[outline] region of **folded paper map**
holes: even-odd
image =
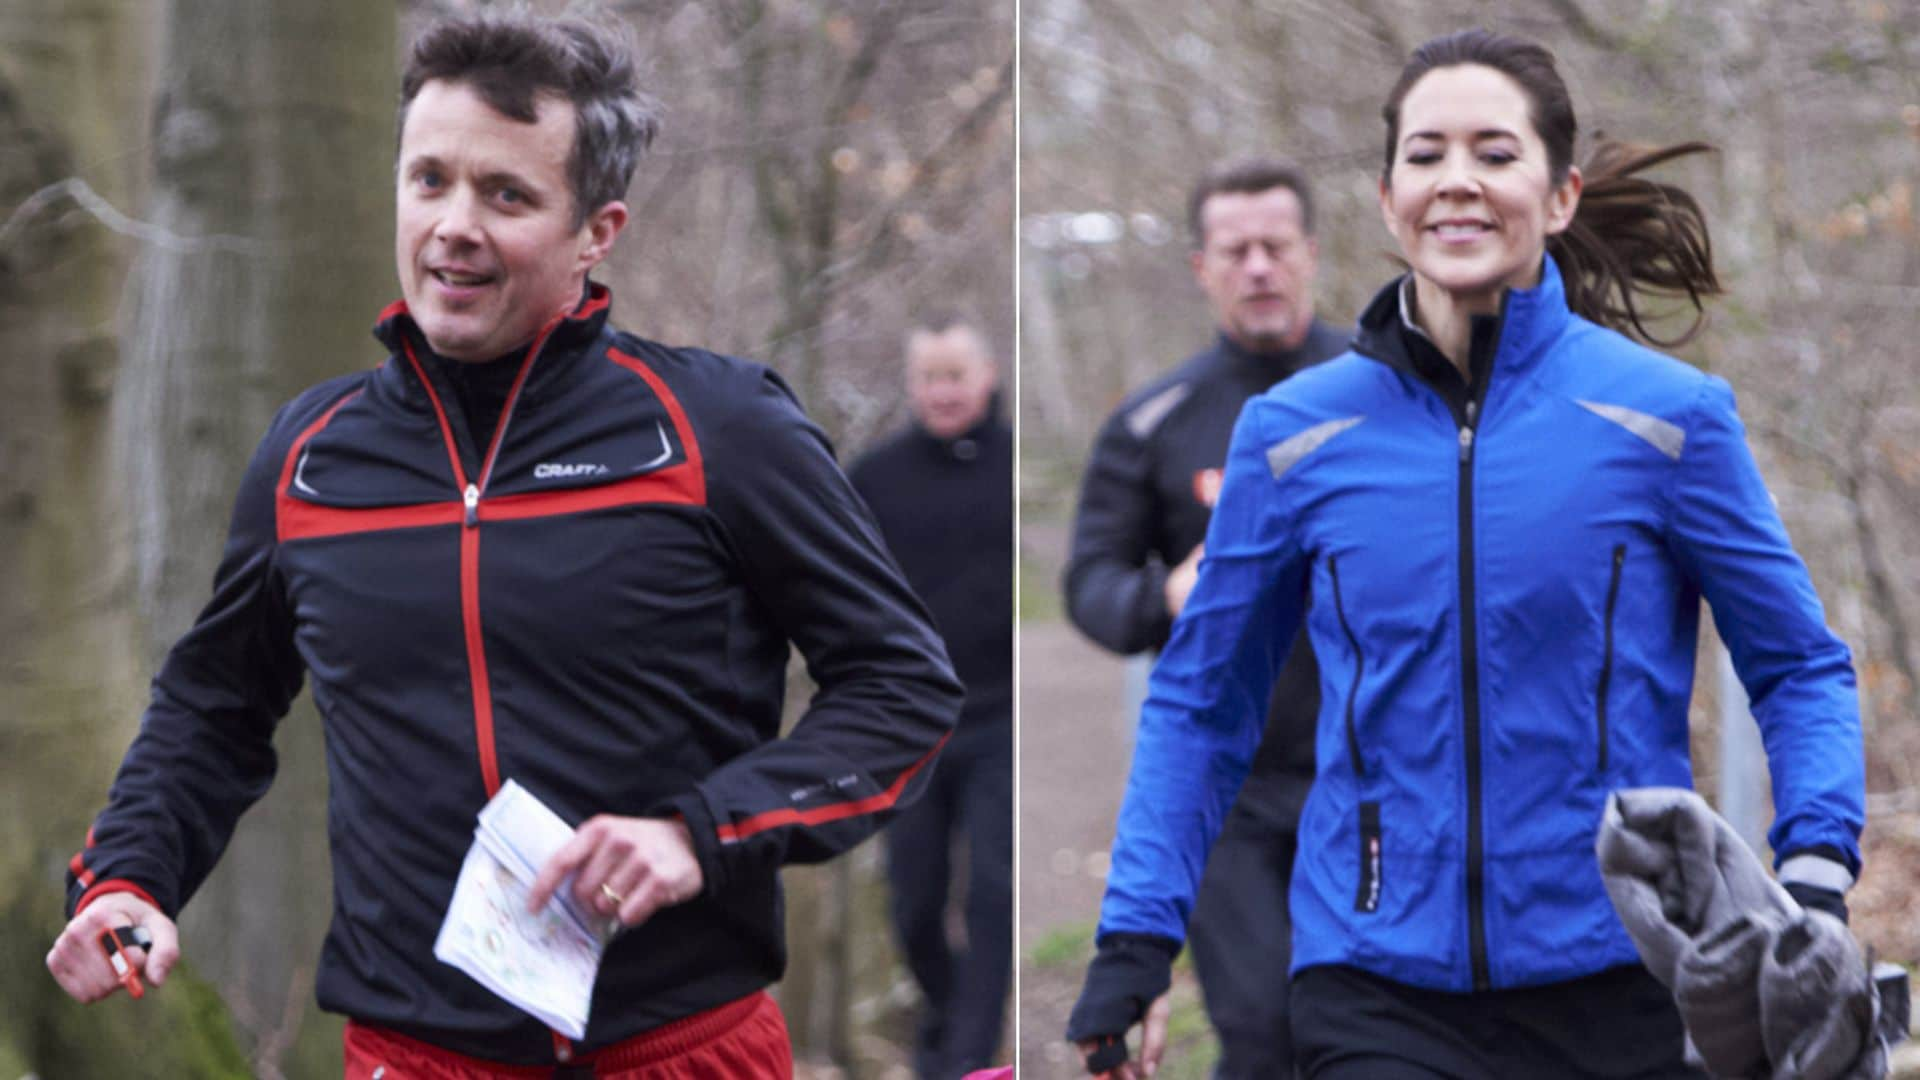
[[[572,836],[573,830],[544,803],[509,779],[483,810],[433,951],[436,958],[460,969],[504,999],[570,1038],[584,1039],[594,982],[605,945],[618,925],[578,908],[564,883],[541,913],[528,913],[527,900],[540,867]]]

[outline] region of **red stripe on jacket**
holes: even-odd
[[[859,800],[802,810],[784,809],[754,815],[739,822],[718,825],[715,831],[722,843],[733,843],[769,829],[787,825],[815,825],[884,810],[893,806],[912,777],[938,754],[950,737],[950,733],[943,736],[928,753],[906,770],[884,791]]]
[[[685,461],[680,465],[661,470],[661,475],[685,469],[688,478],[685,482],[693,504],[705,505],[707,500],[705,477],[702,455],[692,427],[681,404],[662,379],[645,362],[609,346],[606,354],[610,360],[640,376],[666,408],[685,452]]]

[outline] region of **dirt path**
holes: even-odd
[[[1085,1076],[1061,1037],[1091,950],[1115,819],[1129,763],[1134,718],[1122,712],[1127,663],[1093,645],[1066,623],[1048,620],[1021,624],[1020,828],[1018,857],[1020,980],[1018,1059],[1021,1080],[1065,1080]],[[1204,1076],[1215,1054],[1189,973],[1176,972],[1173,1053],[1160,1075],[1165,1080]]]
[[[1097,648],[1064,623],[1039,623],[1021,627],[1020,833],[1019,866],[1021,925],[1018,939],[1023,952],[1030,951],[1043,935],[1065,924],[1093,921],[1104,880],[1104,863],[1130,756],[1132,723],[1121,715],[1124,662]]]
[[[1074,1077],[1062,1033],[1084,969],[1104,881],[1105,862],[1130,754],[1131,726],[1120,713],[1125,662],[1095,647],[1064,622],[1029,622],[1020,626],[1021,698],[1018,865],[1020,977],[1019,1074],[1024,1078]],[[1035,965],[1035,948],[1046,942],[1047,963]]]

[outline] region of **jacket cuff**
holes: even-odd
[[[727,876],[715,822],[703,796],[696,790],[668,800],[660,809],[661,814],[679,817],[687,827],[702,874],[704,896],[718,895],[726,889]]]
[[[133,882],[123,879],[110,879],[97,882],[83,892],[75,903],[69,917],[76,917],[95,900],[110,893],[131,893],[171,918],[173,913],[166,912],[163,906],[145,889]]]
[[[1147,1008],[1170,987],[1172,963],[1180,948],[1174,940],[1151,935],[1113,934],[1102,938],[1079,998],[1070,1017],[1066,1034],[1069,1041],[1079,1042],[1110,1036],[1122,1036],[1143,1017]]]
[[[1798,882],[1789,882],[1783,887],[1804,912],[1821,911],[1845,924],[1849,923],[1849,912],[1845,902],[1844,894],[1838,891]]]
[[[1788,855],[1781,861],[1777,875],[1781,885],[1803,884],[1842,894],[1851,888],[1855,879],[1837,852],[1824,848],[1801,849]]]

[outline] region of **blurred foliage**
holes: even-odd
[[[1096,924],[1089,922],[1070,924],[1052,929],[1028,950],[1027,963],[1036,968],[1070,967],[1077,971],[1082,970],[1092,953]]]

